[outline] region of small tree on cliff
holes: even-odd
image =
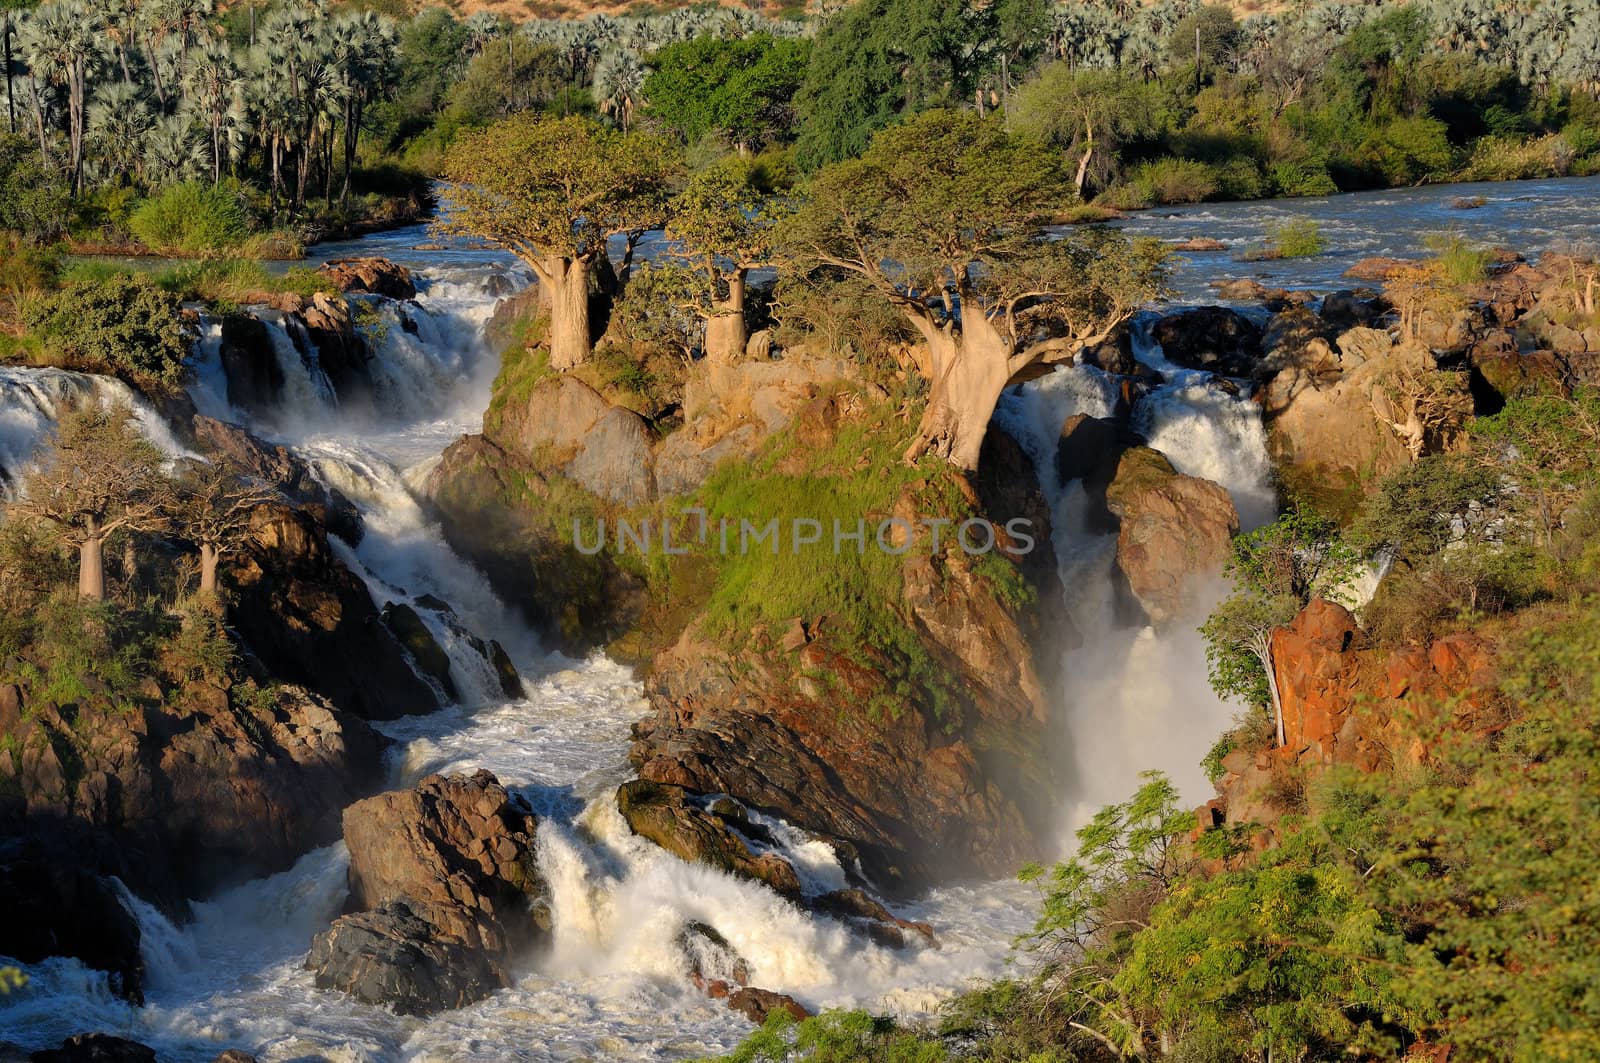
[[[1042,363],[1069,362],[1083,346],[1099,342],[1161,289],[1166,254],[1151,242],[1132,243],[1107,231],[1046,242],[1038,223],[1039,213],[1074,196],[1057,152],[1005,132],[997,121],[966,112],[935,111],[878,133],[864,156],[828,167],[815,176],[806,202],[780,227],[781,245],[799,269],[833,268],[857,275],[900,310],[923,339],[916,366],[931,388],[920,428],[906,454],[908,461],[930,450],[964,469],[975,469],[988,422],[1003,388]]]
[[[222,463],[193,466],[178,483],[173,508],[175,529],[198,547],[200,560],[200,593],[215,594],[218,588],[218,569],[222,557],[238,548],[250,524],[255,510],[277,497],[272,490],[245,479]]]
[[[1213,689],[1218,695],[1269,711],[1274,721],[1278,746],[1285,743],[1285,730],[1271,647],[1273,630],[1287,624],[1317,595],[1334,600],[1356,571],[1360,557],[1339,539],[1337,525],[1305,510],[1291,508],[1271,524],[1236,538],[1224,573],[1234,581],[1234,593],[1220,603],[1200,629],[1207,642],[1208,675]]]
[[[625,283],[634,243],[642,233],[665,222],[668,186],[677,169],[665,142],[653,136],[609,131],[582,117],[554,119],[523,112],[456,141],[445,160],[445,177],[454,183],[440,228],[445,233],[483,238],[503,246],[527,262],[538,277],[550,315],[550,365],[565,370],[586,361],[592,350],[594,331],[590,317],[590,283],[600,268],[609,272],[617,286]],[[625,257],[613,268],[607,256],[607,239],[618,234],[627,236]]]
[[[730,159],[695,176],[673,203],[665,234],[680,246],[679,256],[702,270],[710,290],[696,311],[706,320],[704,350],[708,359],[729,362],[743,354],[748,338],[745,310],[748,273],[770,259],[772,231],[780,205],[758,193],[750,182],[751,166],[747,160]]]
[[[155,531],[165,526],[172,495],[170,481],[161,473],[161,452],[137,432],[131,412],[125,407],[101,408],[95,405],[63,416],[40,471],[26,479],[20,509],[25,513],[59,526],[63,540],[79,550],[79,595],[86,600],[105,599],[103,549],[106,539],[117,531]]]

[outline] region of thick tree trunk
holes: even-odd
[[[208,543],[200,543],[200,559],[201,565],[199,591],[204,594],[216,594],[218,585],[218,573],[220,557],[220,551],[217,545]]]
[[[89,534],[80,545],[79,595],[81,599],[99,601],[105,599],[105,584],[103,554],[104,537],[96,531]]]
[[[589,305],[589,275],[591,264],[588,258],[550,258],[535,267],[541,284],[545,290],[545,301],[550,311],[549,347],[551,368],[563,370],[572,368],[586,361],[592,352],[592,338]]]
[[[728,298],[714,302],[713,312],[706,322],[705,341],[705,355],[710,360],[726,364],[734,362],[743,356],[748,340],[748,334],[744,310],[746,287],[746,275],[744,269],[736,269],[728,280]]]
[[[1011,377],[1008,366],[1009,349],[1000,333],[973,308],[963,330],[919,326],[930,349],[930,393],[918,432],[904,456],[909,461],[931,452],[970,472],[977,469],[982,443],[998,399]]]

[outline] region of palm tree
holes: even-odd
[[[102,54],[104,22],[99,11],[82,0],[53,0],[38,8],[27,24],[23,38],[24,52],[30,67],[37,68],[66,89],[68,108],[69,171],[73,190],[80,195],[84,191],[83,154],[86,125],[86,104],[89,81],[96,63]]]
[[[226,47],[216,42],[206,42],[199,51],[184,80],[184,91],[189,109],[201,119],[209,130],[210,138],[212,181],[214,187],[219,184],[228,146],[226,132],[231,114],[235,112],[241,76],[238,66]]]
[[[100,4],[105,22],[105,31],[109,44],[109,49],[114,56],[120,69],[123,84],[130,85],[134,82],[130,58],[139,34],[140,10],[138,0],[102,0]]]
[[[171,115],[158,118],[151,126],[145,137],[143,145],[143,169],[145,181],[153,187],[164,187],[193,179],[205,172],[207,161],[205,148],[191,120],[186,115]]]
[[[103,85],[94,96],[95,108],[89,126],[89,132],[99,178],[105,180],[126,181],[141,169],[144,143],[152,123],[150,109],[139,87],[128,82],[119,81]]]
[[[633,112],[642,101],[642,89],[647,72],[637,58],[629,52],[618,50],[606,53],[596,65],[593,84],[594,91],[601,113],[610,116],[621,125],[623,133],[627,132]]]
[[[393,22],[369,12],[342,16],[334,22],[330,30],[343,136],[343,184],[341,196],[341,207],[348,209],[353,163],[365,109],[394,75],[398,60],[397,37]]]
[[[33,7],[37,0],[0,0],[0,38],[3,42],[3,60],[5,68],[8,122],[8,131],[13,135],[17,132],[16,125],[14,51],[13,45],[20,27],[22,14]]]

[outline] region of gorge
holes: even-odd
[[[245,641],[281,680],[311,689],[284,727],[326,759],[304,758],[306,777],[331,764],[339,785],[262,798],[289,826],[239,849],[141,884],[126,875],[115,887],[138,926],[144,1005],[134,1006],[84,961],[59,956],[24,965],[28,987],[0,999],[0,1038],[36,1051],[88,1030],[126,1037],[181,1063],[237,1047],[261,1059],[685,1059],[733,1048],[750,1023],[692,983],[731,980],[790,996],[809,1010],[852,1006],[914,1019],[975,980],[1003,975],[1013,939],[1034,925],[1037,893],[1011,876],[1024,859],[1057,857],[1098,808],[1132,793],[1142,771],[1166,771],[1191,806],[1214,795],[1200,761],[1235,715],[1207,686],[1204,643],[1193,629],[1223,589],[1190,577],[1220,575],[1231,535],[1270,523],[1278,508],[1276,476],[1297,457],[1270,443],[1249,372],[1211,372],[1196,323],[1157,341],[1176,310],[1224,302],[1256,330],[1280,335],[1301,302],[1314,329],[1342,337],[1325,296],[1362,284],[1342,277],[1360,258],[1406,255],[1438,228],[1452,199],[1482,193],[1488,203],[1464,216],[1474,235],[1534,258],[1593,239],[1596,178],[1356,194],[1287,204],[1221,204],[1134,217],[1125,228],[1172,242],[1212,235],[1245,249],[1281,210],[1320,218],[1333,249],[1309,259],[1244,264],[1225,251],[1190,253],[1176,264],[1174,305],[1145,308],[1114,348],[1005,392],[997,408],[972,504],[1043,516],[1052,563],[1025,572],[1037,599],[1016,609],[978,573],[905,578],[906,601],[983,703],[969,728],[887,722],[807,729],[838,688],[785,687],[810,664],[762,670],[757,659],[817,656],[817,671],[877,698],[871,666],[826,658],[830,620],[807,616],[769,633],[741,672],[725,651],[651,611],[632,571],[575,569],[560,554],[541,563],[571,578],[569,602],[530,602],[510,560],[488,557],[473,527],[490,480],[506,487],[509,448],[628,502],[679,493],[789,431],[799,441],[771,469],[822,454],[863,413],[849,367],[829,367],[837,387],[796,386],[780,359],[754,369],[748,436],[648,445],[643,465],[634,423],[581,384],[516,396],[551,415],[519,421],[486,329],[532,280],[509,256],[454,242],[430,251],[424,229],[399,230],[317,250],[321,260],[384,259],[408,270],[412,291],[360,279],[343,327],[318,303],[214,321],[199,308],[189,411],[133,400],[140,429],[170,457],[221,442],[299,493],[269,524],[300,567],[277,571],[265,546],[238,565],[242,594],[300,610],[292,637],[241,621]],[[540,932],[501,952],[503,985],[457,1008],[404,1017],[316,985],[306,951],[346,910],[352,856],[331,824],[359,799],[485,768],[508,792],[494,814],[532,815]],[[0,368],[0,477],[15,478],[66,403],[132,399],[121,383],[53,369]],[[619,810],[618,788],[638,777],[666,792],[628,791],[641,808],[677,786],[692,795],[659,832],[732,830],[745,862],[777,857],[795,876],[783,888],[673,856]],[[820,901],[866,882],[907,926],[825,909]],[[1242,277],[1279,294],[1223,300],[1211,285]],[[364,335],[370,362],[339,349],[341,328]],[[1295,635],[1337,642],[1337,617]],[[230,749],[266,739],[228,732]]]

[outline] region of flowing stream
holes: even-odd
[[[455,436],[477,430],[496,368],[481,331],[498,297],[528,280],[507,256],[457,245],[423,251],[424,230],[414,228],[320,249],[319,258],[381,254],[416,270],[420,293],[414,305],[370,299],[378,362],[371,410],[343,410],[316,361],[282,321],[269,321],[289,401],[250,427],[292,447],[363,510],[366,533],[359,546],[336,546],[380,603],[434,595],[452,604],[458,623],[419,608],[450,657],[460,704],[380,726],[392,738],[391,785],[404,786],[426,774],[486,767],[529,798],[540,815],[537,857],[552,894],[553,942],[525,960],[516,984],[470,1007],[425,1019],[400,1017],[315,987],[301,964],[312,936],[339,914],[348,860],[341,843],[307,854],[291,869],[196,904],[194,921],[181,927],[130,896],[144,934],[148,1006],[135,1010],[110,995],[101,976],[62,958],[29,968],[30,985],[0,1002],[0,1037],[34,1049],[91,1029],[142,1040],[176,1063],[207,1061],[228,1046],[271,1060],[678,1060],[729,1048],[749,1032],[747,1021],[688,985],[678,933],[692,919],[714,925],[750,964],[752,984],[794,995],[810,1007],[857,1006],[908,1016],[927,1015],[955,990],[1006,971],[1012,939],[1034,921],[1036,895],[1013,881],[951,885],[898,912],[934,924],[942,947],[888,951],[755,885],[675,858],[631,836],[611,798],[627,775],[628,726],[646,712],[641,687],[628,670],[598,655],[580,662],[547,653],[481,574],[449,549],[408,486]],[[1164,769],[1196,803],[1210,795],[1198,761],[1233,714],[1208,691],[1200,638],[1186,627],[1163,634],[1115,623],[1113,573],[1115,538],[1087,530],[1082,487],[1058,485],[1055,444],[1071,414],[1109,415],[1116,395],[1112,379],[1089,367],[1065,368],[1004,397],[997,417],[1033,455],[1055,517],[1054,538],[1068,607],[1088,642],[1067,652],[1056,721],[1064,757],[1060,845],[1099,806],[1129,795],[1143,770]],[[1248,528],[1274,515],[1263,433],[1254,404],[1164,361],[1143,320],[1135,330],[1135,354],[1167,379],[1135,408],[1135,427],[1182,472],[1214,480],[1229,490]],[[64,400],[90,392],[114,400],[115,383],[51,370],[0,370],[0,468],[22,469]],[[811,892],[839,887],[845,878],[831,850],[778,821],[765,821]],[[193,397],[203,413],[248,422],[228,401],[214,324],[196,347]],[[467,637],[499,640],[524,675],[524,697],[507,701]],[[1215,267],[1190,263],[1179,268],[1179,289],[1197,292]],[[140,420],[171,453],[180,449],[150,410]]]

